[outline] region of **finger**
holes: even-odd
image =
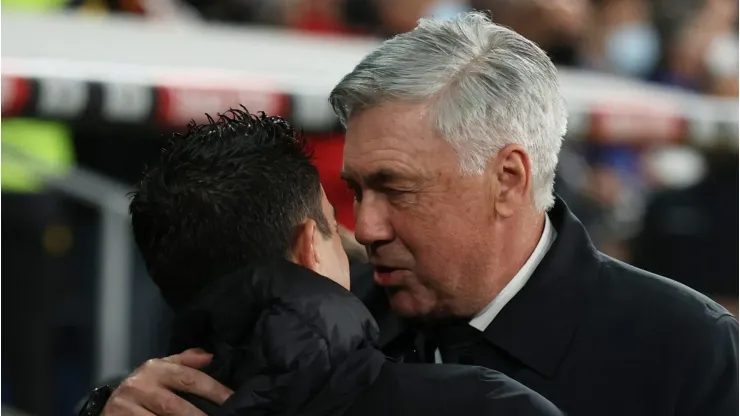
[[[164,360],[177,364],[179,364],[198,369],[203,368],[209,364],[212,360],[213,356],[198,348],[199,349],[190,349],[178,354],[165,358]]]
[[[150,400],[148,400],[143,404],[152,414],[159,416],[207,416],[207,415],[183,398],[168,390],[160,389],[150,396]]]
[[[180,364],[175,363],[168,361],[162,361],[162,368],[158,371],[162,374],[160,382],[169,389],[193,394],[211,401],[220,405],[224,403],[233,393],[233,391],[206,374],[196,369]]]
[[[100,416],[156,416],[148,410],[127,400],[123,399],[117,396],[113,396],[105,406]]]

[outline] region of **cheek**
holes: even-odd
[[[400,240],[418,262],[428,265],[436,265],[454,260],[456,249],[465,246],[477,229],[466,221],[466,214],[455,210],[440,209],[438,210],[422,209],[399,212],[393,222],[396,238]]]
[[[486,245],[484,241],[491,235],[487,227],[486,214],[476,204],[469,206],[440,206],[437,212],[422,210],[398,213],[397,221],[394,222],[397,237],[413,258],[415,275],[413,281],[424,289],[440,294],[454,293],[464,277],[464,272],[471,256],[479,256]]]
[[[432,206],[425,205],[422,200],[419,203],[409,206],[389,210],[389,218],[397,237],[405,242],[415,246],[426,241],[431,237],[438,233],[442,217],[441,213]]]

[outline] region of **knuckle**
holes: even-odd
[[[138,376],[134,375],[125,380],[116,390],[114,393],[117,397],[129,397],[133,396],[135,397],[141,394],[146,391],[145,380],[144,380]]]
[[[114,393],[114,397],[121,397],[119,396],[125,394],[128,392],[135,391],[137,388],[137,377],[129,377],[122,382],[118,387]]]
[[[157,402],[155,406],[154,413],[161,416],[174,415],[178,414],[178,407],[182,399],[176,396],[172,395],[172,396],[161,397]]]
[[[185,371],[178,373],[178,379],[180,384],[184,387],[190,387],[196,384],[197,380],[195,376],[192,372]]]
[[[105,405],[102,412],[101,411],[101,416],[107,416],[118,415],[125,414],[121,411],[125,410],[125,404],[124,400],[119,396],[114,394],[108,401]]]
[[[143,372],[150,371],[157,368],[160,364],[160,360],[158,359],[149,359],[140,367],[139,371]]]

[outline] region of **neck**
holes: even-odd
[[[490,283],[480,293],[480,297],[474,305],[477,313],[488,305],[511,281],[532,255],[540,240],[544,231],[545,221],[545,212],[529,212],[516,218],[510,218],[500,224],[496,233],[496,246],[494,251],[498,254],[493,256],[486,275],[490,277],[484,280]]]

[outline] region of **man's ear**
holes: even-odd
[[[312,219],[307,219],[301,224],[297,228],[292,249],[292,260],[296,263],[313,271],[317,271],[319,266],[317,249],[315,242],[315,235],[318,231],[316,222]]]
[[[526,151],[520,145],[508,145],[499,151],[493,161],[493,173],[497,179],[498,186],[494,193],[496,210],[499,215],[505,218],[511,216],[521,207],[527,203],[531,203],[531,161]]]

